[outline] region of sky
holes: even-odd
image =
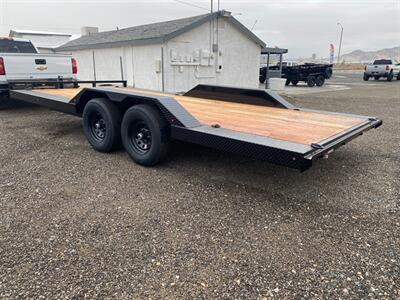
[[[400,0],[254,0],[220,0],[220,8],[230,11],[241,22],[250,29],[268,45],[272,47],[277,46],[289,49],[289,57],[310,57],[314,53],[319,57],[329,57],[329,46],[332,42],[338,49],[340,34],[340,26],[336,23],[341,22],[344,29],[343,33],[342,54],[359,49],[372,51],[396,46],[400,46]],[[24,29],[46,31],[64,32],[79,34],[81,26],[94,26],[99,27],[101,31],[138,25],[169,20],[207,13],[211,7],[211,0],[89,0],[0,0],[0,36],[8,36],[9,29]],[[218,1],[214,0],[214,10],[217,10]]]

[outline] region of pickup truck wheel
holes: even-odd
[[[311,76],[311,75],[307,77],[307,83],[308,87],[312,87],[315,86],[316,80],[315,76]]]
[[[292,85],[296,86],[298,84],[298,80],[291,80]]]
[[[147,105],[139,104],[128,109],[123,117],[121,129],[122,140],[124,147],[132,159],[139,164],[146,166],[151,166],[155,165],[164,159],[168,151],[170,138],[170,125],[156,108]]]
[[[397,76],[397,80],[400,80],[400,70]]]
[[[376,81],[380,79],[380,76],[374,76],[374,78]]]
[[[259,80],[261,84],[265,83],[266,79],[266,76],[259,76]]]
[[[325,81],[325,77],[323,75],[319,75],[316,79],[316,85],[319,87],[323,86]]]
[[[288,86],[290,84],[291,80],[290,79],[286,79],[285,85]]]
[[[390,81],[388,82],[392,81],[393,77],[393,72],[390,72],[387,77],[387,81]]]
[[[370,76],[364,73],[363,78],[364,81],[368,81],[370,77]]]
[[[100,98],[96,98],[89,101],[86,105],[83,112],[83,127],[85,135],[88,141],[94,149],[100,152],[110,152],[121,147],[120,124],[121,126],[121,115],[114,103],[106,99]]]

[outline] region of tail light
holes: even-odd
[[[389,65],[386,65],[386,69],[387,71],[391,68],[390,67]]]
[[[75,58],[71,58],[72,68],[72,72],[73,74],[77,74],[78,73],[78,69],[77,62]]]
[[[1,56],[0,58],[0,75],[6,75],[5,67],[3,58]]]

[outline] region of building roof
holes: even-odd
[[[218,17],[223,17],[261,47],[265,47],[265,43],[232,16],[229,12],[223,11],[212,13],[186,18],[163,22],[131,27],[123,29],[96,33],[84,36],[66,43],[55,50],[59,51],[80,50],[84,49],[103,48],[115,47],[129,45],[138,45],[163,43],[171,39],[205,23]]]
[[[49,35],[56,36],[64,36],[71,37],[72,35],[73,34],[65,33],[51,32],[41,31],[23,30],[15,29],[11,29],[13,30],[10,30],[9,36],[12,37],[16,34],[20,34],[39,35],[43,35],[47,36]]]
[[[274,48],[270,47],[266,47],[261,50],[261,54],[284,54],[288,53],[288,49],[275,47]]]

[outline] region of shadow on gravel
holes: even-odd
[[[347,149],[341,149],[327,160],[323,159],[315,161],[312,167],[304,172],[286,167],[233,154],[213,149],[179,141],[174,141],[166,164],[178,166],[180,164],[187,165],[187,164],[204,169],[214,170],[214,176],[228,172],[233,171],[240,174],[240,177],[258,179],[253,177],[259,176],[263,179],[280,177],[284,177],[288,180],[292,179],[301,180],[308,177],[315,185],[315,178],[311,178],[317,173],[323,172],[325,176],[333,176],[342,172],[351,172],[352,165],[359,163],[360,157],[351,155]],[[229,173],[229,176],[236,176],[232,173]]]
[[[38,107],[36,105],[20,101],[13,99],[7,98],[9,97],[3,97],[5,98],[0,98],[0,110],[15,109],[21,109],[31,107]]]

